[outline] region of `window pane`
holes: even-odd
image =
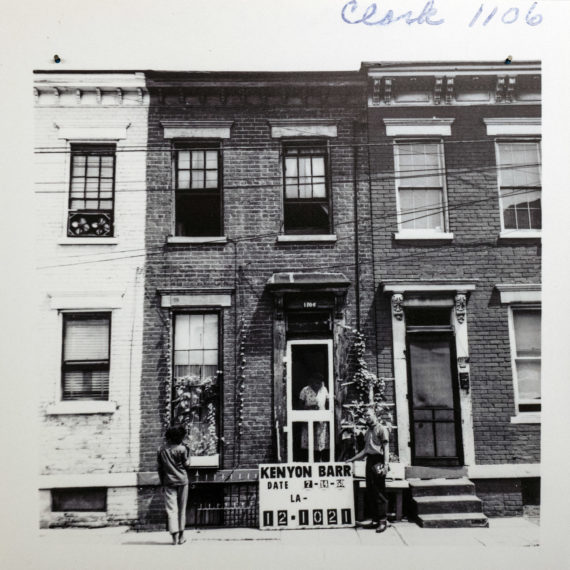
[[[443,191],[436,189],[401,189],[399,193],[400,197],[401,223],[403,229],[433,229],[439,231],[444,231],[443,198]]]
[[[216,188],[218,184],[218,175],[217,171],[206,171],[206,187],[209,188]]]
[[[293,182],[289,181],[286,182],[286,198],[293,199],[298,198],[298,187],[296,179]]]
[[[190,187],[190,171],[186,170],[183,170],[178,172],[178,188],[181,189],[189,189]]]
[[[191,187],[194,189],[204,188],[205,186],[205,175],[204,171],[197,171],[193,170],[192,173],[192,178]]]
[[[202,349],[203,347],[204,318],[204,316],[200,314],[201,315],[192,314],[194,315],[189,315],[190,331],[190,342],[189,349]]]
[[[297,159],[293,157],[288,157],[290,158],[286,158],[285,162],[286,174],[287,177],[297,177],[298,173],[297,166]]]
[[[432,422],[414,422],[414,441],[415,455],[418,457],[433,457],[435,453]]]
[[[190,347],[190,315],[186,314],[179,314],[175,316],[175,332],[174,347],[175,351],[182,350],[188,350]]]
[[[453,457],[457,455],[457,450],[455,432],[455,425],[453,422],[445,423],[436,423],[435,426],[437,449],[437,457]]]
[[[326,187],[324,181],[322,182],[315,182],[313,185],[313,197],[316,198],[326,198]]]
[[[63,399],[108,399],[109,370],[85,370],[83,371],[72,371],[64,373],[63,382]]]
[[[99,156],[87,156],[87,177],[99,177]]]
[[[109,358],[109,327],[110,323],[109,319],[101,318],[95,318],[82,320],[66,319],[65,326],[64,361],[76,360],[105,360]]]
[[[540,229],[541,223],[541,190],[531,190],[527,191],[519,189],[509,189],[501,190],[501,195],[503,208],[504,224],[506,229]]]
[[[412,144],[399,144],[397,147],[399,171],[399,185],[404,186],[412,187],[441,186],[442,184],[440,158],[441,149],[439,144],[419,143]]]
[[[189,351],[187,350],[175,350],[174,353],[174,365],[177,366],[184,366],[189,365]],[[178,333],[175,335],[178,336]]]
[[[202,350],[193,350],[189,351],[189,364],[192,365],[200,365],[204,363],[204,355]]]
[[[217,366],[218,364],[218,353],[217,349],[213,350],[204,350],[203,353],[203,363],[206,365],[213,366]]]
[[[218,349],[218,314],[205,314],[204,317],[204,341],[203,345],[205,349]]]
[[[541,316],[540,311],[534,310],[513,310],[513,317],[515,333],[516,347],[516,353],[518,357],[525,356],[541,356]]]
[[[312,190],[310,182],[307,182],[307,178],[303,178],[300,180],[299,189],[299,198],[310,199],[312,196]]]
[[[178,152],[178,168],[180,169],[184,169],[189,170],[190,168],[190,151],[187,151],[181,150],[179,151]]]
[[[192,151],[191,156],[192,154],[192,170],[199,169],[204,169],[205,164],[204,163],[204,152],[202,151]]]
[[[207,151],[206,154],[206,168],[209,169],[217,169],[218,161],[218,152],[216,151]]]
[[[311,158],[309,157],[299,157],[298,161],[299,169],[299,176],[302,177],[309,177],[310,179],[311,171]]]
[[[516,362],[516,366],[518,386],[518,394],[520,400],[539,400],[541,396],[540,382],[541,374],[541,365],[540,361],[534,361],[520,360]]]
[[[312,159],[313,163],[313,176],[324,176],[325,172],[325,170],[324,157],[315,157]]]
[[[519,186],[540,186],[540,164],[539,147],[537,143],[529,142],[514,142],[512,143],[499,143],[499,153],[501,181],[501,186],[509,186],[514,187]]]
[[[188,195],[183,191],[176,194],[176,235],[187,236],[217,236],[221,235],[222,228],[221,223],[221,198],[219,192],[214,192],[201,195],[192,194]]]

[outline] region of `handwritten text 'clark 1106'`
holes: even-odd
[[[398,15],[391,9],[383,10],[375,3],[359,5],[358,0],[351,0],[342,7],[341,17],[344,22],[350,24],[363,24],[369,26],[386,26],[398,22],[404,22],[409,25],[416,24],[426,24],[432,26],[439,26],[445,23],[445,19],[438,14],[438,9],[435,4],[435,0],[430,0],[424,5],[422,10],[416,15],[413,10],[408,10]],[[534,12],[538,2],[533,2],[523,18],[518,16],[525,12],[517,7],[510,7],[500,13],[497,7],[487,7],[482,3],[470,20],[466,24],[471,27],[478,23],[482,26],[486,26],[492,21],[507,25],[513,24],[518,21],[523,22],[530,26],[536,26],[543,22],[543,16]],[[478,22],[481,16],[485,18]]]

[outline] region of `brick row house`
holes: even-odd
[[[35,110],[35,216],[38,308],[36,356],[40,438],[40,521],[43,526],[67,524],[116,524],[137,520],[136,480],[139,462],[139,389],[141,372],[144,277],[144,231],[146,200],[145,186],[148,100],[143,73],[60,73],[38,72],[34,76]]]
[[[368,121],[374,252],[374,273],[377,319],[377,356],[380,373],[394,376],[399,460],[406,468],[406,478],[467,477],[474,483],[486,515],[520,515],[524,503],[537,504],[540,448],[540,269],[541,233],[540,66],[530,62],[513,66],[485,64],[366,64],[362,66],[368,76]],[[442,504],[440,510],[420,498],[414,506],[426,524],[437,524],[447,506]]]
[[[41,270],[55,281],[42,281],[42,333],[52,338],[43,348],[55,366],[50,391],[64,390],[75,363],[64,358],[75,319],[88,324],[92,310],[95,338],[103,329],[100,304],[81,308],[53,302],[57,277],[73,292],[73,275],[95,295],[100,278],[116,292],[122,272],[134,334],[127,369],[112,327],[109,392],[94,403],[93,393],[70,394],[71,403],[43,397],[48,407],[77,406],[95,412],[76,415],[43,415],[45,451],[57,464],[46,462],[43,472],[60,471],[59,490],[46,479],[44,525],[98,518],[109,523],[120,518],[110,508],[112,474],[136,505],[126,519],[143,529],[164,524],[162,498],[157,491],[156,450],[169,423],[182,422],[188,427],[192,464],[189,524],[257,526],[257,468],[260,463],[341,460],[354,450],[354,420],[367,397],[378,398],[391,429],[391,493],[409,495],[405,511],[424,525],[486,524],[486,516],[521,514],[524,503],[537,503],[540,453],[540,66],[536,64],[365,64],[355,72],[254,73],[148,72],[129,98],[124,88],[113,88],[112,113],[136,111],[125,132],[141,134],[140,140],[115,139],[117,158],[132,166],[139,191],[122,224],[134,242],[116,253],[118,261],[78,264],[85,248],[59,246],[61,231],[72,232],[77,183],[83,182],[84,201],[90,176],[63,163],[56,153],[50,160],[70,174],[59,176],[60,205],[66,200],[67,230],[48,220],[59,234],[41,242],[60,266]],[[105,88],[94,84],[106,75],[85,74],[95,101],[87,108],[86,88],[67,88],[84,126],[100,121]],[[39,142],[38,147],[67,147],[69,161],[90,142],[101,161],[97,184],[103,188],[111,140],[68,139]],[[107,514],[53,509],[66,493],[81,506],[89,493],[107,497]],[[126,386],[130,400],[104,414],[96,406],[111,405]],[[38,109],[52,123],[60,107],[43,106],[40,86]],[[111,465],[109,450],[115,446],[131,451]],[[106,435],[113,436],[113,446],[92,463]],[[316,381],[318,406],[306,405]],[[113,238],[98,236],[64,238],[86,242]],[[362,508],[360,483],[357,487],[357,516]],[[72,251],[73,266],[58,258]],[[116,191],[116,230],[121,193]],[[81,76],[62,75],[64,85]],[[74,429],[66,447],[58,442]],[[368,396],[363,380],[375,385]],[[81,470],[91,475],[78,485]],[[47,184],[49,169],[37,179]],[[121,313],[111,306],[113,323]],[[69,449],[79,445],[85,458]]]

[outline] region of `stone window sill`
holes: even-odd
[[[277,235],[277,243],[294,243],[317,242],[336,242],[338,237],[334,234],[317,234],[307,235],[287,234]]]
[[[511,417],[510,420],[511,424],[541,424],[541,413],[534,413],[528,412],[526,413],[520,413],[519,415]]]
[[[90,238],[72,237],[66,237],[59,239],[57,243],[60,245],[94,245],[98,246],[103,245],[116,245],[119,243],[119,239],[115,237],[104,237],[100,238],[94,237]]]
[[[228,240],[226,236],[202,236],[198,237],[188,236],[167,236],[167,244],[194,244],[198,245],[215,244],[226,244]]]
[[[416,230],[401,230],[393,235],[395,241],[451,241],[454,237],[453,233],[432,231]]]
[[[500,232],[499,238],[502,240],[541,239],[541,230],[504,230]]]
[[[109,401],[65,401],[57,402],[48,406],[46,413],[49,415],[67,415],[90,414],[111,414],[115,412],[118,406],[115,402]]]
[[[207,456],[190,456],[190,467],[193,468],[201,467],[218,468],[219,466],[219,454]]]

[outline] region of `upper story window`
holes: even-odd
[[[69,237],[112,237],[114,230],[114,195],[115,173],[115,145],[97,145],[71,144],[71,170],[67,232]]]
[[[63,313],[63,347],[62,370],[62,400],[107,400],[109,396],[110,339],[111,313],[78,312],[80,313]]]
[[[540,172],[541,162],[539,141],[502,141],[497,143],[497,160],[499,168],[499,182],[502,226],[504,230],[540,230],[542,226],[541,217],[541,177]]]
[[[537,307],[513,306],[511,310],[511,347],[513,363],[513,373],[518,412],[537,412],[541,410],[541,309]]]
[[[327,163],[328,155],[326,141],[312,141],[284,142],[284,232],[291,234],[329,234],[331,230],[331,218],[330,211],[329,186],[327,174]]]
[[[420,141],[398,141],[395,145],[395,160],[398,216],[399,231],[418,230],[439,233],[446,232],[446,205],[444,151],[442,142]]]
[[[175,226],[175,232],[177,236],[222,236],[222,200],[220,168],[221,157],[219,143],[210,143],[203,142],[192,144],[178,144],[174,149]]]

